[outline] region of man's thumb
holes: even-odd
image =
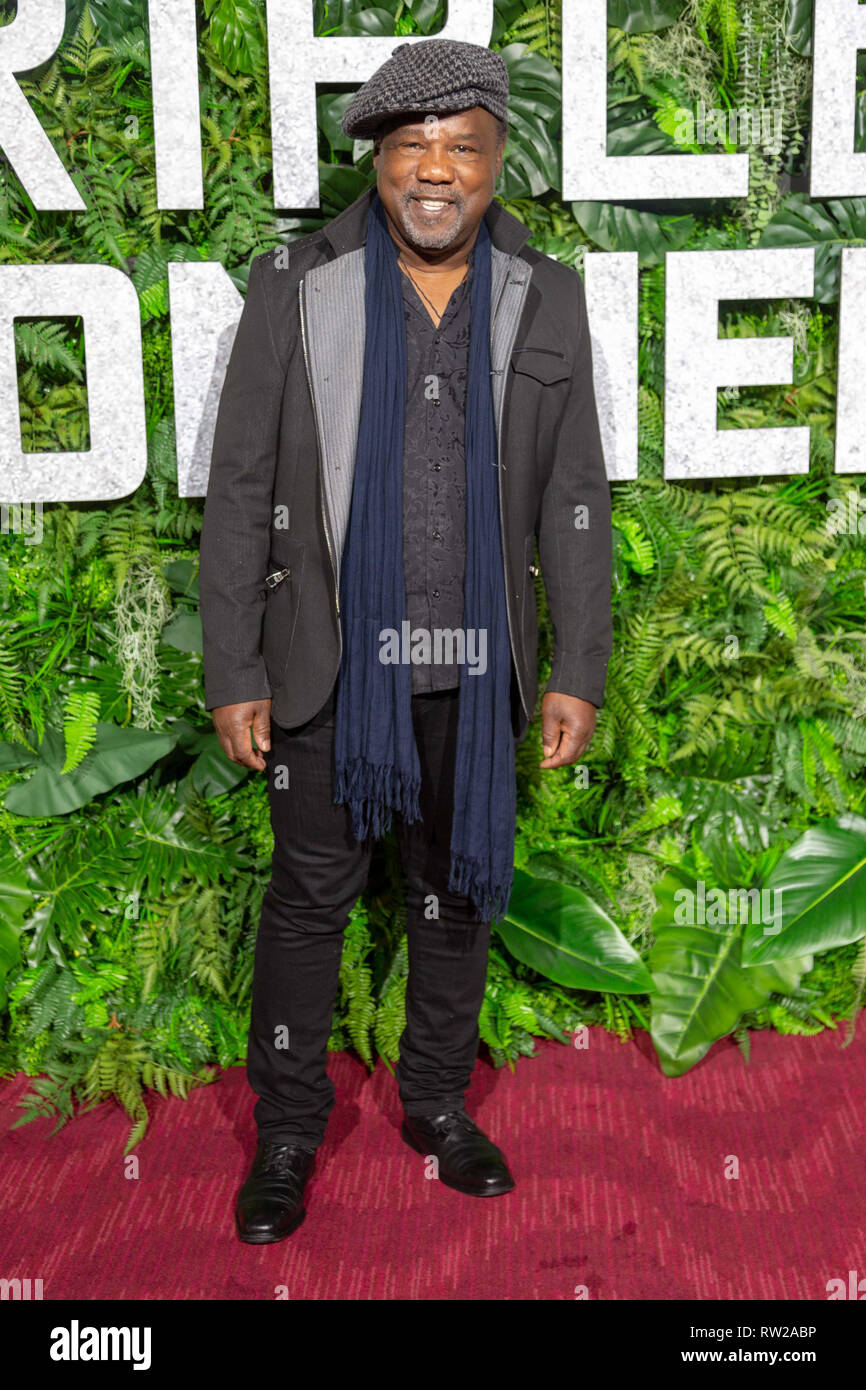
[[[549,715],[542,714],[542,747],[544,756],[549,758],[554,752],[559,740],[559,721]]]
[[[265,751],[270,751],[270,722],[267,710],[258,710],[254,716],[252,724],[252,729],[255,740],[259,748]]]

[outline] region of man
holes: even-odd
[[[574,763],[592,739],[610,652],[610,504],[592,385],[592,360],[583,284],[576,273],[527,247],[528,229],[492,201],[506,138],[508,71],[499,55],[470,43],[428,40],[400,46],[350,101],[342,122],[347,135],[373,138],[376,185],[321,230],[254,259],[218,410],[201,545],[200,583],[207,705],[228,758],[267,775],[275,850],[256,945],[247,1071],[257,1102],[258,1149],[235,1206],[238,1235],[249,1244],[282,1240],[302,1222],[304,1190],[335,1099],[325,1063],[346,922],[366,882],[373,842],[394,823],[406,882],[409,975],[397,1078],[404,1115],[401,1136],[417,1153],[436,1156],[440,1181],[468,1195],[500,1195],[515,1186],[505,1157],[465,1112],[465,1095],[476,1059],[491,923],[503,916],[512,882],[515,805],[514,751],[534,713],[537,691],[536,537],[555,637],[551,679],[542,701],[543,769]]]

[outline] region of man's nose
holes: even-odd
[[[423,153],[419,159],[416,169],[417,176],[420,181],[432,183],[441,183],[453,181],[453,166],[448,154],[436,143],[432,143]]]

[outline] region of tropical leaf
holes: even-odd
[[[813,0],[788,0],[785,31],[787,41],[796,53],[806,57],[812,57]]]
[[[637,573],[646,574],[651,572],[655,564],[655,556],[651,543],[642,530],[638,522],[632,517],[614,514],[612,518],[613,525],[621,532],[623,539],[621,553],[627,564]]]
[[[860,247],[866,245],[866,198],[837,199],[820,202],[810,200],[805,194],[793,193],[784,198],[780,207],[769,220],[760,237],[759,247],[774,247],[815,246],[814,298],[823,303],[838,300],[840,281],[840,255],[843,246]]]
[[[6,980],[9,973],[20,960],[20,940],[21,930],[32,903],[32,895],[24,872],[9,851],[5,851],[0,859],[0,1012],[7,1005]]]
[[[173,593],[192,599],[197,603],[199,599],[199,585],[197,567],[191,560],[176,560],[165,565],[163,571],[165,578]]]
[[[658,31],[676,22],[683,10],[683,0],[607,0],[608,25],[632,33]]]
[[[562,48],[561,41],[562,17],[560,0],[541,0],[536,5],[527,0],[528,7],[520,14],[513,14],[508,27],[509,37],[525,42],[531,51],[541,51],[545,57],[561,68]]]
[[[79,765],[94,743],[97,735],[98,717],[100,710],[100,697],[96,691],[78,691],[70,693],[67,699],[64,712],[64,735],[66,755],[60,774],[65,775]]]
[[[866,820],[856,815],[845,814],[809,828],[784,854],[767,878],[766,889],[781,894],[781,925],[772,932],[755,923],[746,930],[744,953],[748,964],[775,962],[855,942],[866,936]]]
[[[0,773],[24,767],[31,766],[39,761],[39,755],[37,751],[22,743],[2,742],[0,746]]]
[[[178,798],[174,787],[170,783],[154,792],[145,785],[124,796],[122,804],[124,831],[134,863],[126,878],[124,892],[141,894],[157,886],[162,895],[178,892],[192,881],[207,889],[218,883],[222,875],[229,878],[249,867],[249,857],[244,851],[241,837],[215,839],[207,823],[199,825]]]
[[[651,1000],[651,1035],[666,1076],[680,1076],[703,1058],[714,1041],[733,1033],[743,1015],[765,1003],[780,987],[795,988],[802,974],[811,967],[811,960],[789,963],[789,975],[770,974],[744,967],[741,957],[743,936],[739,903],[720,915],[738,918],[715,924],[698,919],[711,913],[700,910],[696,879],[690,870],[675,868],[668,871],[654,889],[659,905],[651,922],[655,940],[647,960],[656,989]],[[691,916],[697,920],[691,922],[680,919]]]
[[[40,760],[35,772],[27,781],[11,786],[3,802],[7,809],[21,816],[38,817],[66,815],[108,790],[141,775],[174,746],[174,734],[157,733],[130,727],[124,728],[101,722],[96,725],[97,741],[80,764],[70,772],[63,773],[63,738],[56,731],[48,729],[40,749]]]
[[[668,251],[681,250],[696,224],[691,214],[664,216],[620,205],[593,201],[582,201],[570,204],[575,218],[582,231],[597,245],[607,251],[637,251],[642,265],[648,266],[662,264]]]
[[[199,612],[188,612],[184,611],[175,613],[164,626],[161,633],[161,641],[183,652],[202,653],[203,637],[201,620]]]
[[[434,24],[442,20],[443,0],[406,0],[406,7],[410,12],[415,23],[422,33],[429,34]]]
[[[67,33],[72,26],[77,27],[85,6],[93,23],[97,28],[100,42],[111,47],[117,46],[139,34],[147,34],[147,0],[68,0]]]
[[[675,118],[664,115],[659,111],[654,119],[646,117],[636,120],[629,113],[625,113],[617,119],[609,121],[607,136],[607,152],[609,156],[662,154],[676,155],[688,152],[688,147],[678,144],[675,138],[677,127]]]
[[[211,730],[200,735],[196,745],[197,757],[186,777],[199,796],[208,798],[224,794],[249,776],[249,769],[243,765],[231,761],[222,750],[216,732]]]
[[[539,53],[530,51],[525,43],[512,43],[499,51],[508,68],[510,87],[508,105],[509,130],[497,192],[504,200],[529,196],[536,198],[559,183],[560,157],[558,136],[561,124],[561,80],[557,68]]]
[[[205,15],[208,21],[208,34],[215,51],[230,73],[251,74],[266,63],[262,7],[253,0],[204,0]]]
[[[582,890],[553,880],[536,878],[515,868],[513,888],[504,920],[495,926],[508,949],[516,958],[558,983],[576,988],[646,994],[652,987],[652,982],[644,965],[613,920]]]
[[[322,216],[329,219],[338,215],[366,190],[370,181],[360,169],[343,165],[319,163],[319,175],[321,206]]]
[[[343,133],[340,122],[348,106],[354,97],[355,91],[319,95],[316,101],[318,130],[327,140],[331,150],[335,152],[344,151],[351,153],[354,149],[356,139]]]

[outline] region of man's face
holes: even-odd
[[[474,107],[458,113],[442,116],[408,113],[386,133],[372,162],[377,171],[377,187],[387,215],[408,244],[420,250],[439,250],[464,243],[472,237],[494,196],[496,178],[502,165],[502,148],[498,143],[498,127],[495,117],[483,107]]]

